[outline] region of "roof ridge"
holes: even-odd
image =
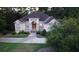
[[[33,12],[30,14],[26,15],[23,17],[19,19],[19,20],[23,22],[24,21],[25,22],[26,20],[27,22],[29,18],[40,18],[40,21],[45,21],[48,17],[48,19],[52,17],[53,16],[50,16],[47,14],[43,12],[35,11],[37,12]]]
[[[51,17],[44,23],[46,23],[50,22],[53,18],[53,16],[49,16]]]
[[[50,15],[49,17],[43,22],[47,22],[50,18]]]

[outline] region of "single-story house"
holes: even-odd
[[[14,22],[15,26],[15,32],[18,33],[21,31],[27,32],[36,31],[43,31],[44,30],[49,31],[51,26],[54,25],[55,21],[56,23],[56,19],[52,16],[49,16],[43,12],[34,12],[32,13],[31,13],[19,19]]]

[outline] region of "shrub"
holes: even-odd
[[[50,31],[50,33],[49,31],[47,35],[48,41],[47,40],[48,45],[49,45],[56,48],[57,51],[79,51],[79,21],[78,20],[73,18],[68,18],[70,19],[65,20],[67,19],[62,19],[64,20],[60,22],[61,24],[61,26],[59,27],[55,26],[55,29]]]
[[[20,31],[22,32],[17,33],[20,34],[28,34],[28,32]]]
[[[46,35],[46,30],[44,29],[41,34],[44,36]]]
[[[40,31],[38,31],[37,34],[40,34]]]
[[[43,36],[46,36],[46,30],[45,29],[42,31],[37,32],[37,34],[39,34]]]
[[[3,33],[1,34],[5,35],[11,32],[7,30],[5,30],[1,32]]]
[[[16,33],[17,32],[12,32],[12,35],[15,35]]]

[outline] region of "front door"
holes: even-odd
[[[32,23],[32,31],[36,31],[36,22],[34,20]]]

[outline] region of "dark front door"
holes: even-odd
[[[36,31],[36,22],[33,21],[32,24],[32,31]]]

